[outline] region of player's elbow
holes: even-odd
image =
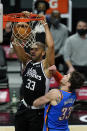
[[[54,42],[52,40],[51,43],[49,45],[50,48],[54,49]]]

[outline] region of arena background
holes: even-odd
[[[26,0],[26,2],[23,0],[2,0],[2,1],[4,8],[4,14],[10,13],[17,12],[24,10],[32,11],[32,7],[31,9],[33,1],[34,0]],[[87,6],[87,1],[85,0],[71,0],[72,2],[72,28],[73,26],[72,31],[74,34],[75,30],[76,23],[80,17],[86,18]]]
[[[20,63],[17,59],[16,56],[12,57],[14,58],[10,60],[8,56],[9,46],[8,48],[7,46],[3,48],[5,49],[7,56],[7,66],[8,84],[4,84],[5,87],[9,86],[9,90],[10,94],[8,97],[9,97],[9,100],[7,100],[7,104],[12,99],[13,95],[13,91],[15,90],[16,92],[16,96],[19,97],[20,88],[22,83],[21,74],[21,68]],[[69,123],[69,124],[71,131],[87,131],[87,98],[84,99],[86,100],[78,101],[77,102],[78,106],[75,106],[70,118]],[[3,4],[3,14],[13,13],[23,11],[25,10],[32,11],[32,1],[34,0],[1,0],[1,1]],[[16,110],[17,109],[13,108],[12,107],[11,112],[8,108],[8,104],[7,106],[5,102],[4,107],[3,104],[0,104],[0,131],[14,131],[14,114]],[[86,13],[87,11],[87,0],[72,0],[72,34],[75,33],[75,29],[77,21],[81,18],[83,18],[87,19]],[[87,92],[86,88],[87,88],[85,84],[85,96],[87,96]],[[61,21],[64,22],[62,23],[66,24],[66,19],[65,19]],[[4,88],[2,86],[0,83],[0,88]],[[7,109],[9,110],[4,110]]]

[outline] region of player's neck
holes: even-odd
[[[63,86],[62,85],[61,90],[69,92],[69,87],[67,86]]]
[[[42,61],[43,60],[36,60],[38,61],[32,60],[33,63],[38,63]]]

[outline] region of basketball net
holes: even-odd
[[[38,17],[38,15],[36,14],[30,14],[30,15],[26,17],[25,18],[24,13],[16,13],[12,14],[5,15],[7,16],[5,18],[4,16],[4,21],[11,22],[12,22],[12,35],[15,39],[15,41],[18,41],[21,45],[23,47],[27,47],[25,48],[31,47],[34,43],[35,45],[36,39],[36,33],[39,32],[45,32],[43,28],[43,26],[40,20],[43,20],[43,17]]]

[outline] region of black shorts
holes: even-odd
[[[42,131],[43,129],[44,115],[44,109],[32,109],[26,108],[22,102],[21,102],[18,107],[17,114],[16,112],[15,119],[15,131]]]

